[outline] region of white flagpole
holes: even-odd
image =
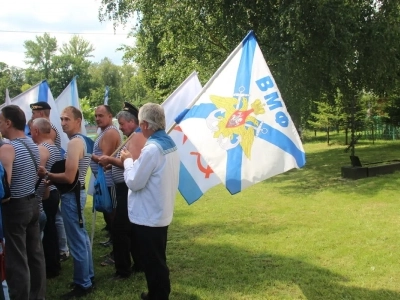
[[[253,31],[249,31],[249,32],[239,45],[235,48],[224,62],[209,80],[203,88],[186,109],[190,109],[198,100],[202,95],[219,75],[222,71],[229,63],[236,54],[242,49],[242,45],[243,41],[247,39],[248,37],[252,32]],[[169,134],[177,124],[175,121],[174,124],[168,129],[167,134]]]
[[[9,94],[8,88],[7,87],[6,91],[5,106],[7,106],[11,104],[11,100]]]

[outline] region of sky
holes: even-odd
[[[26,67],[24,51],[24,41],[29,40],[35,40],[35,36],[41,36],[44,32],[48,32],[52,37],[56,37],[59,47],[70,40],[73,34],[63,34],[66,33],[77,33],[85,39],[91,42],[95,49],[93,53],[94,57],[90,59],[96,63],[105,57],[110,58],[113,63],[120,65],[122,61],[123,52],[115,50],[120,46],[124,44],[133,45],[133,38],[126,38],[130,28],[129,24],[126,28],[119,26],[114,33],[113,25],[111,21],[101,23],[98,18],[98,10],[100,6],[100,0],[70,0],[66,1],[52,0],[11,0],[5,5],[1,5],[0,14],[0,62],[3,62],[10,66]]]

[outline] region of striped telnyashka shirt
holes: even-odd
[[[55,125],[51,123],[50,122],[52,129],[54,129],[56,133],[56,137],[54,142],[55,146],[58,146],[56,147],[61,148],[61,139],[60,134]]]
[[[117,167],[113,165],[112,166],[111,170],[113,182],[116,184],[125,182],[124,181],[124,168]],[[121,151],[122,149],[126,149],[125,145],[121,150],[117,152],[116,158],[120,158]]]
[[[83,158],[79,160],[78,168],[79,170],[79,179],[81,187],[85,184],[85,179],[87,171],[88,168],[91,160],[91,154],[87,152],[87,147],[85,139],[81,136],[77,134],[71,137],[70,138],[71,141],[73,138],[77,138],[81,139],[84,145],[84,156]],[[65,158],[67,157],[67,153],[65,153]]]
[[[38,147],[32,140],[33,139],[25,137],[23,138],[15,139],[10,141],[10,143],[13,147],[15,151],[15,157],[12,168],[11,182],[10,187],[11,194],[11,198],[19,198],[27,196],[31,194],[35,193],[35,185],[38,179],[37,174],[37,169],[40,163],[40,159]],[[23,140],[28,147],[31,151],[33,155],[35,160],[36,166],[35,166],[27,148],[19,140]]]
[[[105,132],[111,129],[114,129],[118,131],[117,127],[113,125],[106,127],[99,135],[94,143],[94,147],[93,154],[99,156],[103,155],[102,151],[99,147],[99,144]],[[111,172],[105,172],[105,176],[107,185],[109,187],[114,185],[114,183]],[[91,161],[90,164],[91,169],[95,176],[97,176],[98,168],[98,163]]]
[[[50,155],[45,167],[47,171],[49,171],[55,162],[61,160],[62,158],[60,150],[57,146],[53,144],[43,143],[41,145],[47,148],[49,152]],[[43,196],[45,184],[44,179],[39,186],[37,192],[37,194],[41,197]],[[50,185],[52,186],[49,186],[50,191],[57,189],[54,185]]]

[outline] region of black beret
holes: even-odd
[[[51,109],[51,107],[48,103],[43,101],[41,101],[34,103],[30,104],[31,111],[32,110],[42,110]]]
[[[128,102],[124,102],[124,105],[123,110],[128,112],[135,116],[137,119],[138,117],[138,108],[135,107],[135,106]]]

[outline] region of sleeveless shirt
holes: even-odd
[[[112,165],[111,172],[112,170],[112,178],[115,184],[116,183],[120,183],[124,182],[124,168],[122,168]],[[125,145],[120,151],[117,152],[116,158],[120,158],[121,150],[126,150],[127,149]],[[136,132],[141,132],[141,131],[140,127],[138,127],[133,131]]]
[[[51,123],[50,123],[52,128],[56,133],[56,137],[54,142],[55,146],[58,146],[56,147],[61,148],[61,139],[60,134],[58,130],[55,125],[54,125]]]
[[[60,149],[55,145],[54,144],[42,143],[41,145],[45,147],[46,147],[49,152],[49,158],[45,165],[46,170],[50,170],[54,163],[62,159],[61,152],[60,154]],[[45,181],[42,181],[39,186],[37,192],[38,195],[42,196],[44,192],[45,185]],[[57,189],[54,185],[50,185],[52,186],[49,186],[50,191]]]
[[[112,165],[111,171],[112,175],[113,182],[116,184],[125,182],[124,181],[124,168],[122,168]],[[117,152],[116,158],[120,158],[121,150],[123,149],[127,149],[125,145],[120,151]]]
[[[12,140],[9,142],[13,147],[15,151],[15,157],[12,168],[11,182],[10,187],[11,194],[11,198],[19,198],[27,196],[31,194],[35,193],[35,185],[38,178],[37,175],[37,170],[40,163],[40,159],[38,147],[32,140],[33,139],[25,137]],[[19,140],[23,140],[24,142],[29,148],[34,156],[35,162],[32,159],[27,148]],[[36,163],[36,166],[33,164]]]
[[[99,135],[94,143],[94,147],[93,154],[99,156],[103,155],[103,151],[99,148],[99,144],[105,132],[111,129],[114,129],[118,131],[117,127],[113,125],[106,127]],[[107,185],[109,187],[114,185],[114,183],[112,177],[112,172],[108,171],[109,172],[105,172],[105,176]],[[95,162],[92,160],[90,164],[91,169],[95,176],[97,176],[99,164]]]
[[[77,134],[75,135],[74,135],[69,139],[72,140],[73,138],[77,138],[81,139],[84,145],[84,157],[81,159],[79,159],[78,169],[79,171],[79,179],[81,187],[85,184],[85,179],[88,167],[91,160],[91,154],[87,152],[87,147],[85,139],[81,136]],[[65,158],[67,157],[67,153],[65,153]]]

